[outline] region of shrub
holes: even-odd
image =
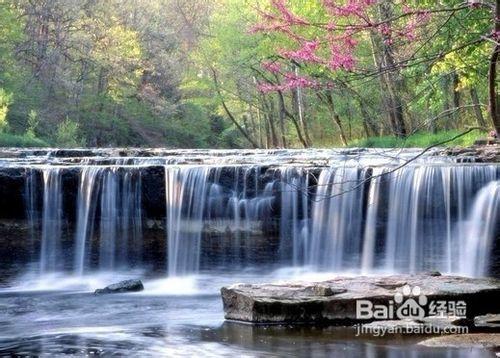
[[[79,124],[67,118],[57,126],[57,131],[55,137],[55,141],[58,146],[67,147],[78,147],[84,145],[83,141],[79,137]]]
[[[3,88],[0,88],[0,133],[4,132],[6,131],[8,127],[7,116],[9,106],[12,102],[12,96],[6,92]]]

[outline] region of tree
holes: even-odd
[[[261,21],[254,26],[253,31],[284,39],[278,42],[281,47],[275,47],[276,60],[273,68],[267,68],[274,72],[279,66],[285,81],[280,84],[261,83],[261,91],[291,90],[298,88],[335,88],[339,77],[350,76],[349,81],[364,80],[375,75],[381,79],[382,90],[387,91],[387,107],[393,134],[402,138],[408,133],[401,93],[405,87],[401,73],[411,67],[426,64],[431,66],[445,56],[470,48],[474,48],[485,42],[493,42],[494,47],[490,60],[489,92],[491,117],[494,126],[498,127],[497,111],[496,70],[498,59],[499,16],[494,14],[499,10],[498,0],[494,3],[471,1],[464,3],[457,1],[432,2],[428,1],[370,0],[351,0],[345,1],[323,0],[305,10],[301,8],[301,1],[270,0],[268,8],[260,9]],[[426,53],[421,50],[429,51],[428,44],[448,22],[450,18],[471,12],[470,9],[483,13],[488,12],[495,25],[493,32],[475,34],[473,38],[464,43],[448,42],[434,52]],[[364,59],[361,57],[363,44],[367,38],[371,40],[376,66],[375,71],[366,68]],[[296,64],[309,68],[309,75],[297,77],[286,68]],[[441,23],[436,18],[443,15],[447,18]]]

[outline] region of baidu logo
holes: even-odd
[[[401,305],[396,312],[396,317],[400,319],[421,319],[425,317],[425,310],[423,307],[427,306],[428,301],[427,297],[421,293],[420,287],[416,286],[412,289],[409,285],[404,286],[402,292],[395,293],[394,299],[395,303]]]
[[[413,288],[406,284],[402,289],[395,294],[393,300],[389,300],[388,304],[375,304],[368,300],[357,300],[356,305],[356,313],[357,319],[369,319],[390,320],[397,319],[401,320],[406,319],[421,319],[425,317],[426,313],[425,307],[428,305],[428,298],[422,294],[422,291],[420,287],[416,286]]]
[[[356,300],[356,317],[360,320],[399,320],[406,321],[401,325],[390,327],[367,324],[360,324],[356,325],[357,329],[356,336],[363,334],[371,334],[377,336],[383,336],[386,334],[455,334],[468,333],[468,327],[456,326],[452,324],[440,327],[434,326],[425,322],[424,318],[431,317],[443,317],[466,318],[467,305],[465,301],[441,300],[429,300],[429,297],[423,294],[421,288],[417,286],[413,287],[405,285],[394,294],[393,298],[382,304],[376,303],[369,300]]]

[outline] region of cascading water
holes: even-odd
[[[80,180],[79,184],[78,193],[77,224],[76,228],[75,241],[74,270],[76,274],[82,275],[83,274],[88,256],[88,241],[93,232],[94,217],[96,208],[95,194],[99,189],[98,185],[100,184],[96,179],[102,168],[98,167],[87,167],[82,169],[80,176]]]
[[[391,272],[407,271],[413,273],[418,271],[435,269],[445,272],[458,272],[460,263],[457,259],[460,247],[459,236],[457,232],[458,228],[464,221],[478,188],[482,187],[497,177],[498,171],[496,166],[468,166],[444,167],[432,166],[423,166],[407,167],[390,175],[389,182],[389,199],[387,223],[387,232],[385,236],[384,265],[385,269]]]
[[[465,266],[462,269],[462,274],[470,276],[483,276],[487,274],[493,244],[493,240],[495,231],[499,230],[500,220],[500,181],[493,181],[482,189],[477,196],[469,217],[467,228],[461,236],[462,241],[459,245],[464,249],[460,258],[460,262]]]
[[[60,258],[62,257],[61,248],[61,236],[63,211],[62,202],[62,195],[61,172],[60,168],[43,169],[43,182],[44,186],[43,197],[42,236],[41,240],[40,261],[40,273],[52,272],[61,269],[61,263]],[[33,210],[29,210],[31,213]]]
[[[310,244],[306,249],[306,263],[313,267],[338,271],[352,267],[359,267],[361,240],[361,236],[363,232],[363,207],[364,187],[360,184],[366,176],[366,171],[357,167],[351,168],[326,169],[321,172],[318,182],[311,218],[312,231]]]
[[[488,261],[498,236],[499,196],[498,184],[500,170],[498,165],[464,164],[436,160],[431,158],[393,170],[399,163],[391,158],[378,161],[368,154],[332,154],[330,159],[310,161],[303,152],[263,153],[261,157],[253,152],[220,158],[217,152],[206,153],[193,151],[177,156],[145,158],[89,158],[59,162],[55,165],[32,166],[26,171],[25,196],[27,218],[31,224],[33,242],[40,238],[38,267],[41,274],[65,270],[80,275],[94,271],[108,271],[132,268],[167,267],[169,277],[192,275],[201,271],[290,266],[307,267],[315,271],[392,272],[415,272],[430,270],[479,276],[488,275]],[[44,186],[37,199],[37,179]]]
[[[168,272],[169,276],[175,276],[193,274],[198,272],[200,251],[200,244],[202,233],[203,219],[208,181],[207,178],[209,171],[209,167],[169,167],[165,167],[166,179],[167,220]]]
[[[139,264],[141,260],[141,238],[142,234],[140,176],[140,172],[129,170],[122,174],[117,167],[102,172],[101,196],[100,207],[99,264],[99,268],[103,270],[112,270],[118,267],[126,267],[135,263]]]
[[[361,264],[361,271],[365,274],[370,272],[374,268],[377,233],[377,229],[379,210],[379,205],[381,198],[381,187],[384,173],[386,172],[386,168],[373,168],[372,177],[367,198],[366,209],[366,219],[365,228],[363,236],[363,240]]]
[[[26,173],[24,192],[26,212],[26,217],[28,221],[31,225],[29,225],[29,232],[30,242],[29,249],[33,254],[36,242],[36,234],[38,230],[38,223],[39,221],[37,209],[38,209],[38,199],[35,194],[36,192],[36,180],[37,172],[31,169],[32,168],[27,168]]]
[[[289,168],[285,167],[279,169],[281,174],[280,187],[281,205],[280,228],[280,235],[281,251],[286,252],[291,245],[292,251],[292,261],[294,266],[303,265],[306,252],[306,249],[309,245],[308,239],[310,230],[308,216],[309,218],[310,199],[309,176],[308,172],[299,168],[291,167]]]

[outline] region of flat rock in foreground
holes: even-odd
[[[238,284],[221,289],[225,315],[225,319],[256,323],[272,324],[285,323],[365,323],[376,319],[361,319],[356,316],[357,300],[368,300],[375,305],[393,306],[396,310],[400,306],[395,300],[395,295],[402,292],[405,286],[419,287],[418,297],[406,296],[403,305],[409,297],[417,300],[424,295],[427,303],[434,301],[464,301],[467,306],[465,315],[469,318],[490,313],[500,313],[500,281],[493,279],[476,279],[453,276],[442,276],[438,273],[416,275],[400,275],[381,277],[338,277],[324,282],[296,282],[273,284]],[[423,306],[428,316],[429,303]]]

